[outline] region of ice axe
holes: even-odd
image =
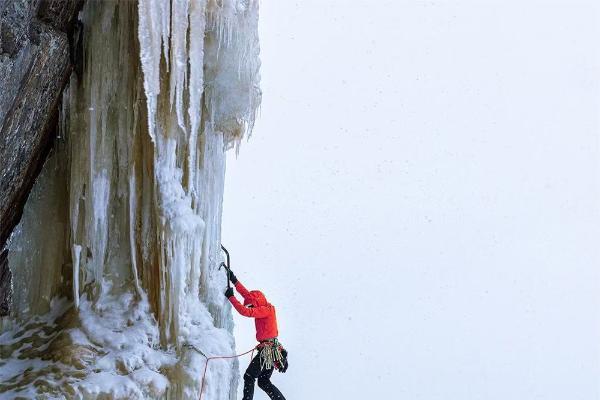
[[[221,244],[221,248],[225,253],[226,255],[227,263],[223,262],[219,265],[219,271],[224,266],[227,272],[227,285],[228,289],[231,288],[230,281],[230,255],[227,249]]]

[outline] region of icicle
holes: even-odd
[[[189,16],[189,0],[174,0],[171,7],[171,24],[173,28],[171,32],[171,41],[170,80],[170,105],[172,110],[175,101],[176,112],[178,125],[183,130],[187,129],[184,122],[183,103],[183,98],[184,90],[187,79],[188,56],[187,51],[188,45],[187,40]]]
[[[79,273],[80,257],[82,248],[80,245],[74,244],[72,247],[72,262],[73,274],[72,278],[73,282],[73,296],[74,304],[75,308],[79,308]]]
[[[142,291],[139,280],[139,274],[137,265],[136,234],[136,229],[135,224],[137,219],[136,216],[136,179],[135,172],[131,171],[129,177],[129,190],[128,194],[129,204],[129,241],[130,247],[131,267],[136,293],[140,296],[142,295]],[[136,168],[132,165],[132,171]]]
[[[190,122],[190,126],[188,158],[188,190],[195,201],[196,199],[196,172],[199,167],[197,164],[198,137],[202,115],[202,107],[201,103],[204,83],[204,48],[206,21],[206,4],[205,0],[192,0],[190,7],[190,48],[189,61],[190,65],[189,98],[188,115]]]
[[[209,117],[208,121],[214,130],[224,134],[227,147],[232,147],[234,143],[239,143],[244,136],[250,134],[261,98],[261,92],[259,88],[260,77],[259,73],[260,63],[258,56],[260,52],[257,33],[258,19],[258,0],[248,0],[243,2],[225,1],[222,7],[211,1],[212,6],[208,13],[207,45],[205,51],[205,93]]]
[[[155,118],[157,109],[156,98],[160,91],[160,78],[159,71],[162,43],[165,43],[164,48],[164,53],[165,59],[168,59],[168,41],[170,25],[167,19],[169,15],[170,1],[163,1],[141,0],[138,3],[138,15],[139,19],[138,28],[138,38],[140,45],[140,56],[144,79],[144,86],[146,94],[148,107],[148,131],[153,141],[155,140],[154,134],[155,130]]]

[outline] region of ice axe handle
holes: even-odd
[[[227,287],[230,288],[231,288],[230,281],[230,277],[229,268],[225,262],[221,262],[220,266],[219,267],[219,271],[223,266],[226,270],[227,276]]]
[[[225,253],[226,255],[227,263],[222,262],[219,267],[219,269],[223,266],[226,268],[227,272],[227,277],[228,287],[229,289],[231,287],[230,282],[230,255],[227,249],[221,244],[221,248]]]
[[[225,252],[227,260],[227,268],[231,267],[230,266],[230,255],[227,249],[221,244],[221,249]]]

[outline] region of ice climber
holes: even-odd
[[[255,319],[257,345],[258,353],[251,361],[244,375],[244,381],[243,400],[253,400],[255,379],[260,387],[273,400],[285,400],[284,396],[270,381],[274,368],[285,373],[288,367],[287,352],[277,340],[278,332],[275,308],[272,304],[268,303],[263,293],[257,290],[248,291],[230,270],[229,278],[234,285],[237,291],[243,298],[244,304],[240,303],[234,295],[233,288],[227,288],[225,295],[233,306],[241,315]]]

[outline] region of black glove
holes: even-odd
[[[225,296],[228,298],[232,297],[233,295],[234,297],[234,293],[233,288],[228,288],[225,292]]]
[[[287,356],[288,354],[286,350],[284,349],[282,352],[283,360],[281,361],[281,365],[279,369],[279,372],[284,373],[287,371],[288,367],[288,363]]]
[[[229,278],[230,281],[235,285],[238,281],[237,277],[234,274],[231,270],[228,270]]]

